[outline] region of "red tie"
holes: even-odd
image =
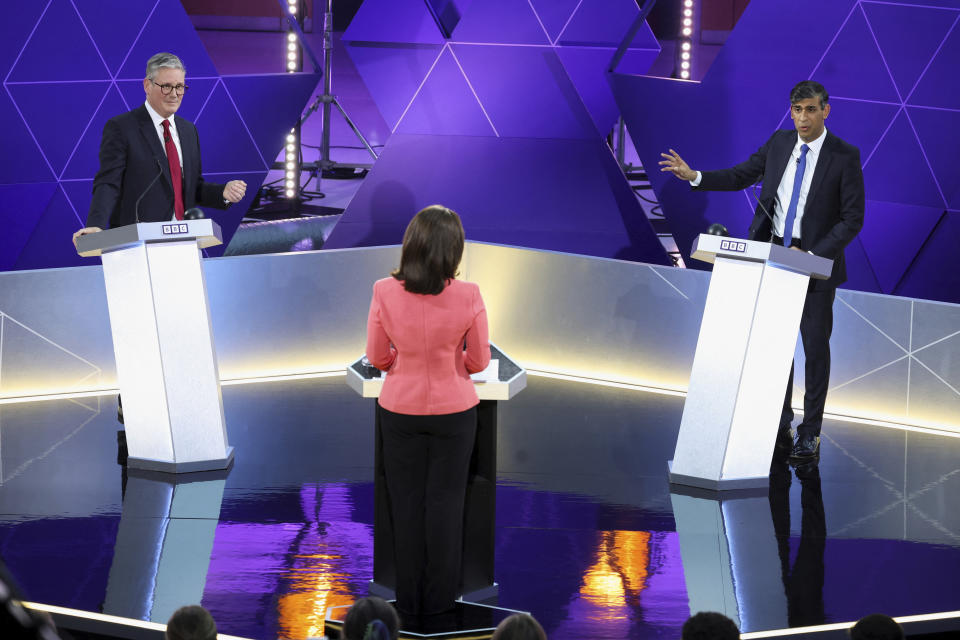
[[[175,215],[177,220],[184,220],[184,209],[182,189],[182,175],[179,157],[176,146],[169,129],[170,124],[168,120],[164,119],[162,123],[164,131],[164,139],[166,151],[174,193],[174,201]]]

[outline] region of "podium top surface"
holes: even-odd
[[[774,266],[805,274],[816,279],[828,279],[832,271],[833,261],[829,259],[768,242],[755,241],[701,233],[694,242],[691,253],[691,257],[707,262],[712,263],[719,257],[767,263]]]
[[[77,239],[77,250],[79,255],[86,257],[98,256],[105,252],[117,250],[144,243],[152,243],[176,241],[195,240],[200,249],[222,244],[222,233],[218,224],[211,219],[199,219],[195,220],[171,221],[141,223],[108,229],[100,232],[82,236]]]
[[[497,380],[485,381],[474,381],[474,385],[480,400],[508,400],[521,391],[526,385],[526,370],[508,357],[495,345],[491,342],[491,361],[498,360]],[[368,364],[364,364],[364,357],[352,362],[347,368],[347,384],[363,397],[379,397],[385,374],[378,369]]]

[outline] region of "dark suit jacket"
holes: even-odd
[[[831,277],[827,280],[814,280],[812,286],[815,290],[838,286],[846,281],[844,249],[854,238],[863,226],[865,195],[859,150],[827,131],[812,180],[801,221],[801,249],[834,261]],[[759,202],[773,216],[777,190],[798,137],[796,130],[777,130],[764,145],[745,162],[726,170],[702,172],[701,182],[697,188],[709,190],[742,190],[763,179]],[[748,239],[766,241],[772,238],[772,224],[762,208],[758,206],[748,232]]]
[[[170,220],[174,209],[174,195],[166,153],[145,106],[141,106],[131,111],[111,118],[104,127],[99,155],[100,167],[93,184],[93,195],[86,225],[104,228],[127,225],[135,222],[135,203],[161,169],[163,174],[149,190],[140,202],[139,219],[142,223]],[[175,115],[175,124],[179,137],[182,154],[182,173],[184,208],[188,209],[197,205],[226,208],[223,196],[224,185],[208,183],[202,179],[199,141],[196,129],[192,123]]]

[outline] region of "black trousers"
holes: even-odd
[[[797,428],[798,435],[806,435],[819,436],[821,429],[830,376],[830,340],[833,322],[833,305],[837,289],[832,287],[825,290],[808,289],[801,317],[800,331],[805,357],[805,379],[804,412],[803,420]],[[791,406],[793,390],[794,368],[791,364],[780,424],[781,430],[789,427],[795,415]]]
[[[459,594],[462,555],[464,508],[469,465],[475,439],[477,419],[476,407],[455,414],[433,415],[409,415],[390,412],[380,407],[384,468],[394,532],[397,608],[404,614],[434,614],[450,610]]]

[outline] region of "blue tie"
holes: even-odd
[[[796,169],[791,199],[787,211],[783,234],[783,243],[787,248],[791,245],[793,229],[796,216],[801,187],[805,170],[806,160],[806,154],[809,149],[807,144],[801,145],[801,154]]]

